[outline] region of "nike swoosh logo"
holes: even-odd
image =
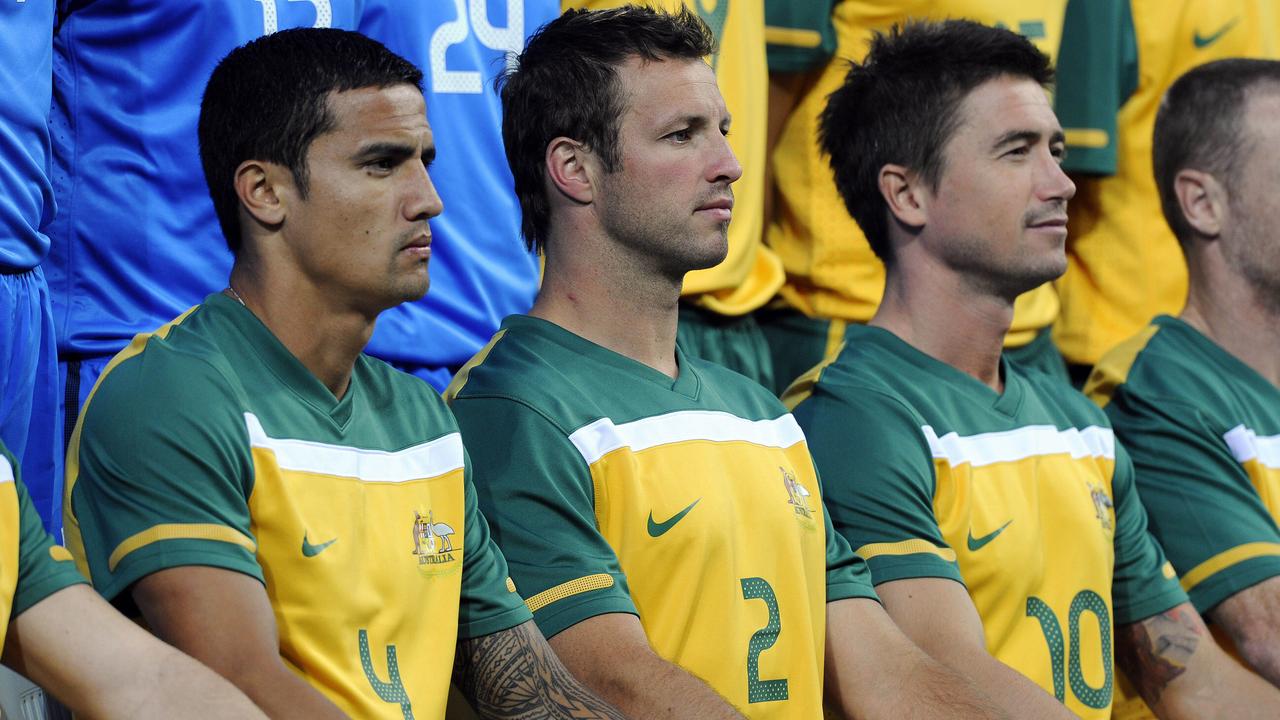
[[[972,530],[970,529],[967,540],[967,546],[970,552],[976,552],[991,542],[1006,529],[1013,520],[1010,520],[996,530],[979,538],[975,538],[972,534]]]
[[[1201,35],[1198,30],[1194,32],[1193,40],[1194,46],[1198,49],[1202,49],[1214,43],[1234,27],[1238,23],[1240,18],[1236,17],[1223,26],[1217,31],[1205,36]]]
[[[311,544],[308,540],[307,535],[304,533],[301,550],[303,555],[309,558],[314,557],[322,552],[335,542],[337,538],[332,539],[326,542],[316,545]]]
[[[660,522],[655,522],[651,511],[648,518],[647,527],[649,535],[654,538],[659,537],[669,531],[679,522],[700,502],[699,498],[666,521]]]

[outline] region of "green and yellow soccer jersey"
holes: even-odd
[[[728,235],[728,256],[714,268],[689,272],[684,279],[683,295],[722,315],[742,315],[763,306],[774,297],[783,281],[783,269],[777,257],[763,243],[763,208],[765,188],[767,89],[764,29],[764,0],[652,0],[644,4],[672,11],[686,5],[707,21],[719,44],[719,52],[710,59],[716,73],[717,83],[733,119],[729,142],[743,169],[743,175],[733,186],[735,205]],[[562,8],[604,9],[625,5],[629,0],[563,0]]]
[[[788,400],[799,402],[794,414],[807,435],[826,487],[825,499],[836,528],[866,560],[876,583],[923,577],[949,578],[964,583],[981,617],[989,652],[1028,677],[1084,718],[1109,718],[1114,681],[1113,625],[1139,621],[1187,600],[1146,527],[1146,517],[1134,487],[1131,465],[1102,412],[1077,393],[1065,391],[1057,381],[1004,364],[1005,391],[999,394],[961,371],[927,356],[880,327],[850,326],[845,347],[809,386],[798,384]]]
[[[584,619],[607,613],[637,614],[656,653],[699,677],[751,718],[815,718],[821,715],[826,602],[849,597],[875,598],[865,566],[830,528],[804,437],[793,419],[769,392],[739,375],[678,352],[680,375],[676,380],[540,319],[513,315],[490,343],[460,374],[448,395],[473,461],[480,504],[544,635],[551,636]]]
[[[4,446],[0,443],[0,647],[4,646],[9,623],[32,606],[59,590],[86,581],[75,569],[71,554],[64,548],[55,544],[44,528],[24,485],[18,475],[19,464]]]
[[[972,0],[872,2],[849,0],[772,0],[766,4],[769,70],[789,72],[815,71],[814,78],[784,125],[771,158],[777,195],[774,223],[767,230],[768,243],[781,258],[787,278],[780,294],[790,306],[809,316],[863,323],[871,319],[883,295],[884,270],[836,191],[828,159],[817,146],[818,118],[829,94],[843,83],[849,59],[863,59],[873,33],[910,19],[967,18],[1020,31],[1051,57],[1056,55],[1067,0]],[[1058,314],[1058,301],[1053,287],[1047,284],[1018,298],[1006,346],[1021,346],[1030,342],[1038,331],[1051,325]]]
[[[175,566],[204,565],[241,572],[261,580],[272,603],[284,662],[354,718],[443,717],[456,640],[504,630],[531,617],[507,580],[505,561],[490,540],[467,476],[468,463],[456,426],[442,401],[426,384],[363,355],[357,360],[347,391],[339,401],[246,308],[217,293],[156,333],[139,336],[107,366],[85,406],[69,447],[66,516],[69,544],[103,596],[128,604],[126,589],[148,574]]]
[[[1055,340],[1069,362],[1094,365],[1107,350],[1142,330],[1157,314],[1179,312],[1187,294],[1187,273],[1182,253],[1163,216],[1152,171],[1152,137],[1156,113],[1166,88],[1187,70],[1210,61],[1230,57],[1277,57],[1280,52],[1280,7],[1270,0],[1217,0],[1213,2],[1150,0],[1071,0],[1059,62],[1055,109],[1067,134],[1068,152],[1065,167],[1076,172],[1077,193],[1069,205],[1068,271],[1057,283],[1062,305],[1061,316],[1054,330]]]
[[[1144,331],[1107,354],[1095,369],[1085,391],[1103,407],[1133,459],[1137,485],[1150,518],[1152,531],[1165,550],[1197,609],[1204,613],[1237,592],[1280,573],[1280,389],[1186,323],[1170,316],[1160,316]]]

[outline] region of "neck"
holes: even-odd
[[[887,272],[885,292],[878,311],[868,324],[886,329],[917,349],[970,375],[997,392],[1003,392],[1003,381],[1000,375],[1000,361],[1004,338],[1012,322],[1013,304],[1010,300],[976,292],[957,274],[936,272],[910,274],[895,270]]]
[[[279,277],[263,270],[262,266],[238,260],[232,272],[229,285],[234,294],[310,372],[314,375],[338,398],[342,398],[348,388],[355,361],[371,337],[376,318],[352,310],[332,307],[320,289],[290,276]]]
[[[590,341],[655,369],[674,379],[678,376],[675,349],[680,285],[645,267],[644,259],[587,251],[594,243],[576,238],[555,238],[548,246],[543,283],[530,315],[552,322]],[[555,250],[567,246],[565,252]]]
[[[1192,275],[1187,304],[1179,317],[1275,385],[1280,387],[1280,315],[1272,305],[1261,300],[1259,292],[1239,276],[1216,281]]]

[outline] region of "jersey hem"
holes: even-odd
[[[253,577],[265,585],[262,569],[255,560],[247,559],[248,553],[241,548],[219,542],[180,540],[166,543],[180,542],[187,546],[177,549],[163,547],[165,543],[159,543],[138,550],[122,558],[115,572],[109,573],[107,581],[99,585],[95,584],[95,589],[109,602],[134,583],[153,573],[176,567],[197,566],[215,567],[235,571]]]
[[[914,559],[905,561],[894,558],[874,558],[868,562],[875,585],[897,580],[928,578],[939,578],[950,579],[964,586],[964,582],[958,567],[939,558],[935,561]]]
[[[880,599],[873,586],[864,585],[855,581],[840,581],[840,582],[828,584],[826,601],[829,603],[846,599],[870,599],[879,603]]]
[[[1123,606],[1113,600],[1114,621],[1116,625],[1129,624],[1143,621],[1158,614],[1165,612],[1187,601],[1186,595],[1179,589],[1168,589],[1154,597],[1143,600],[1130,606]]]
[[[1223,569],[1187,590],[1193,604],[1200,613],[1206,613],[1228,598],[1261,582],[1280,575],[1280,556],[1264,556],[1249,559]]]
[[[30,588],[24,587],[19,593],[15,594],[7,622],[11,622],[27,610],[59,591],[80,584],[90,584],[76,572],[74,577],[69,577],[62,575],[46,578],[33,584]]]
[[[471,639],[511,629],[533,618],[532,614],[525,605],[521,604],[494,615],[481,619],[468,622],[460,622],[458,626],[458,636],[460,640]]]
[[[590,599],[559,608],[554,604],[548,607],[554,609],[549,611],[544,610],[532,615],[545,637],[550,638],[562,631],[578,623],[599,615],[614,613],[627,613],[639,617],[639,614],[629,596],[614,595]]]

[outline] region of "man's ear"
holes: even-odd
[[[879,189],[893,215],[899,222],[914,228],[923,227],[927,221],[929,196],[924,190],[924,184],[922,178],[901,165],[887,164],[881,168],[878,178]]]
[[[255,160],[248,160],[238,165],[234,177],[234,186],[242,207],[254,220],[268,226],[277,226],[285,220],[289,192],[294,186],[292,175],[287,169],[274,163]]]
[[[548,144],[545,161],[549,181],[561,194],[581,204],[590,204],[594,198],[594,178],[598,175],[599,165],[596,157],[581,142],[565,137],[557,137]]]
[[[1178,172],[1174,179],[1174,192],[1185,220],[1197,234],[1214,240],[1221,235],[1223,223],[1228,210],[1226,189],[1213,175],[1199,170],[1183,169]]]

